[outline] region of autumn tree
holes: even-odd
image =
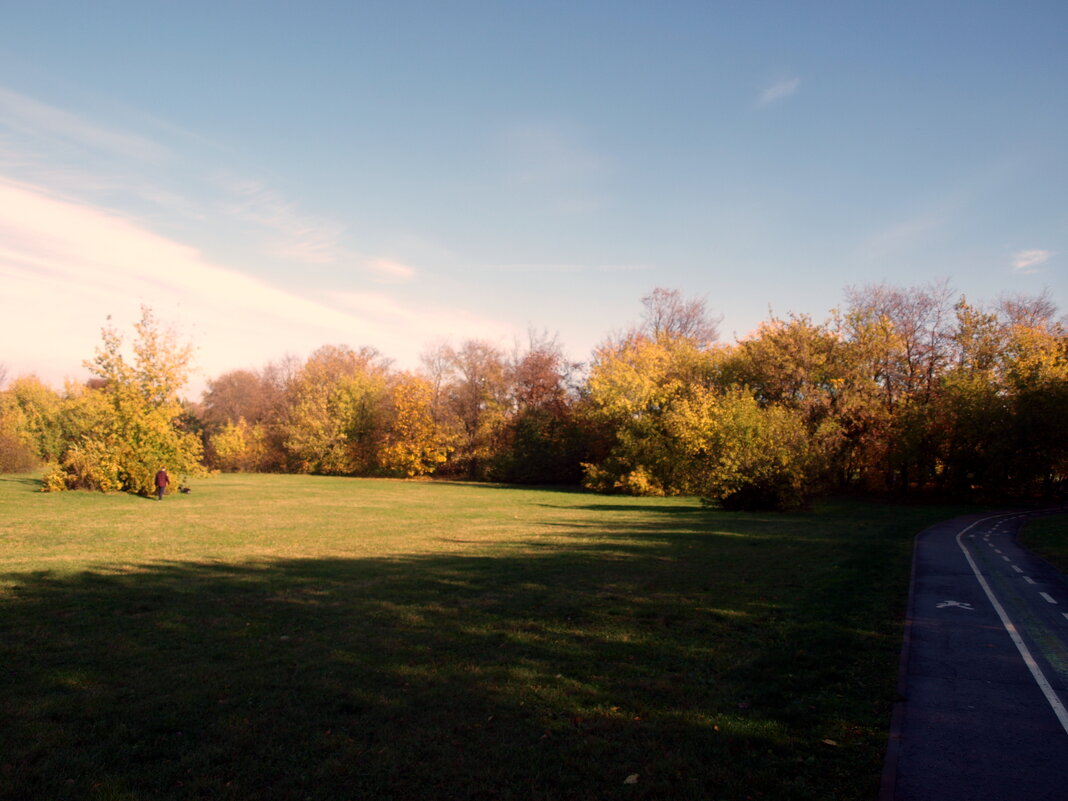
[[[235,421],[228,420],[210,434],[208,440],[211,463],[218,469],[229,472],[263,472],[268,462],[267,428],[261,423],[250,423],[242,416]]]
[[[802,508],[819,487],[814,478],[821,466],[821,454],[805,424],[803,413],[780,404],[762,405],[752,393],[740,386],[723,390],[701,388],[680,399],[666,414],[665,427],[671,433],[679,459],[687,463],[691,490],[707,501],[732,509],[750,510],[763,509],[785,510]]]
[[[495,480],[517,483],[576,483],[581,477],[581,466],[585,453],[585,437],[574,410],[576,395],[571,383],[579,365],[568,361],[555,337],[531,331],[524,351],[515,350],[506,371],[509,401],[509,413],[500,433],[491,473]]]
[[[209,381],[201,403],[201,416],[205,423],[213,427],[218,427],[242,418],[251,423],[258,423],[269,419],[276,404],[275,387],[252,370],[242,369],[228,372]]]
[[[929,427],[937,441],[941,470],[935,481],[938,488],[955,493],[967,493],[978,487],[990,491],[1004,490],[1008,475],[1006,468],[1011,457],[1012,404],[1004,383],[1004,359],[1009,333],[996,314],[973,305],[962,296],[955,306],[956,324],[952,335],[951,358],[941,378],[939,390],[927,413]]]
[[[59,458],[64,447],[63,397],[33,375],[17,377],[0,396],[0,464],[19,465],[18,469],[25,470],[40,462],[53,462]]]
[[[183,410],[178,394],[185,383],[191,358],[191,346],[179,342],[175,331],[161,327],[149,307],[142,307],[141,319],[135,326],[132,361],[124,351],[122,336],[113,327],[105,327],[94,359],[84,364],[99,381],[99,389],[87,389],[77,400],[82,430],[67,445],[58,467],[46,479],[46,489],[80,488],[127,491],[145,495],[152,494],[155,471],[164,466],[176,476],[200,473],[201,443],[197,437],[180,427]]]
[[[724,384],[747,388],[762,408],[784,408],[797,415],[804,424],[812,449],[824,455],[819,483],[839,488],[849,485],[856,479],[855,455],[869,427],[865,410],[870,410],[873,385],[858,373],[854,351],[831,320],[816,324],[808,315],[791,315],[784,319],[774,318],[761,324],[754,334],[732,349],[724,364]]]
[[[311,355],[293,381],[285,430],[285,446],[297,463],[301,472],[345,475],[366,474],[377,468],[378,449],[384,434],[384,407],[387,391],[388,362],[374,348],[365,347],[355,350],[347,346],[324,346]]]
[[[877,387],[877,401],[881,407],[864,409],[867,424],[864,472],[870,482],[877,477],[879,486],[904,492],[914,485],[921,486],[935,476],[938,458],[935,441],[928,428],[926,411],[938,388],[941,375],[951,359],[952,319],[949,288],[943,281],[923,287],[899,288],[883,284],[847,289],[848,308],[842,317],[842,333],[850,343],[857,369]]]
[[[642,299],[644,311],[639,332],[655,341],[663,338],[687,340],[699,349],[707,349],[718,340],[720,318],[711,316],[705,299],[685,298],[679,290],[657,288]]]
[[[428,373],[437,398],[434,414],[444,430],[451,432],[456,447],[445,469],[474,478],[485,479],[491,474],[493,458],[498,451],[501,434],[509,413],[509,404],[506,360],[503,352],[491,343],[478,340],[468,340],[457,348],[443,343],[423,356],[424,368]]]
[[[1068,333],[1059,324],[1039,320],[1033,325],[1028,321],[1011,324],[1005,362],[1005,382],[1012,399],[1012,434],[1013,438],[1012,481],[1017,486],[1037,488],[1049,496],[1055,483],[1068,478],[1068,424],[1065,420],[1065,411],[1068,407]]]
[[[452,434],[435,419],[433,404],[433,387],[429,379],[407,372],[393,376],[390,380],[387,394],[385,431],[378,458],[381,469],[387,474],[411,477],[432,473],[445,463],[454,446]]]
[[[586,420],[606,437],[604,457],[585,464],[585,484],[594,489],[642,494],[679,494],[694,489],[684,460],[680,459],[672,432],[666,426],[666,415],[695,391],[713,386],[718,379],[720,354],[710,348],[711,321],[702,322],[690,314],[705,307],[682,302],[674,292],[659,290],[645,300],[646,312],[644,323],[620,337],[609,338],[595,350],[586,389]],[[686,315],[675,314],[680,307],[689,311]]]
[[[211,465],[226,470],[237,469],[263,471],[284,470],[287,464],[284,423],[287,419],[289,395],[298,367],[290,357],[280,362],[273,362],[256,371],[243,369],[228,372],[209,382],[199,407],[199,415],[205,428],[207,444],[206,454]]]
[[[41,449],[38,434],[35,430],[32,409],[29,415],[18,392],[12,390],[0,391],[0,473],[23,472],[31,470],[40,463]]]
[[[1047,288],[1034,296],[1023,293],[1002,293],[996,303],[997,312],[1007,328],[1050,329],[1056,326],[1055,319],[1058,309]]]

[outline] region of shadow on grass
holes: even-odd
[[[530,491],[565,494],[590,494],[591,491],[577,484],[516,484],[453,478],[430,478],[425,480],[429,483],[435,485],[453,486],[493,490],[516,491]]]
[[[678,515],[697,517],[707,514],[707,510],[699,506],[670,506],[660,503],[642,504],[644,503],[622,504],[606,501],[602,503],[595,502],[585,505],[570,505],[566,506],[551,504],[536,504],[545,508],[573,509],[600,512],[642,513],[652,512],[657,514]]]
[[[43,482],[39,477],[35,477],[20,475],[4,475],[0,474],[0,483],[4,483],[14,485],[34,491],[39,491],[43,486]]]
[[[39,572],[5,576],[0,603],[0,660],[8,711],[0,723],[0,798],[549,799],[849,798],[872,795],[883,735],[871,727],[873,700],[862,675],[850,689],[842,681],[872,666],[849,652],[866,646],[858,622],[843,615],[841,571],[799,574],[790,548],[754,561],[752,543],[668,528],[619,524],[617,535],[647,542],[506,555],[264,561],[255,563],[158,563],[123,569],[104,567],[71,577]],[[862,722],[847,723],[859,698]],[[830,736],[844,745],[833,750],[818,743]],[[879,554],[857,557],[872,571]]]

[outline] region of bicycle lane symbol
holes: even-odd
[[[947,600],[937,604],[936,608],[957,607],[969,611],[975,611],[971,603],[955,601],[956,600]]]

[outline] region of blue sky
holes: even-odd
[[[1068,304],[1068,5],[1062,2],[790,2],[345,2],[61,2],[5,0],[0,28],[0,285],[4,288],[0,359],[11,376],[34,371],[51,383],[82,376],[107,318],[126,329],[144,302],[197,347],[197,387],[208,377],[330,344],[372,345],[407,369],[434,343],[480,337],[508,349],[531,328],[556,334],[570,356],[584,361],[598,341],[640,317],[640,298],[659,285],[701,298],[721,317],[725,341],[744,336],[772,312],[827,316],[847,286],[884,282],[910,287],[943,278],[971,300],[993,302],[1000,293],[1049,291],[1062,308]]]

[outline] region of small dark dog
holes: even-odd
[[[183,486],[179,486],[178,488],[178,492],[183,494],[187,494],[191,492],[191,488]]]

